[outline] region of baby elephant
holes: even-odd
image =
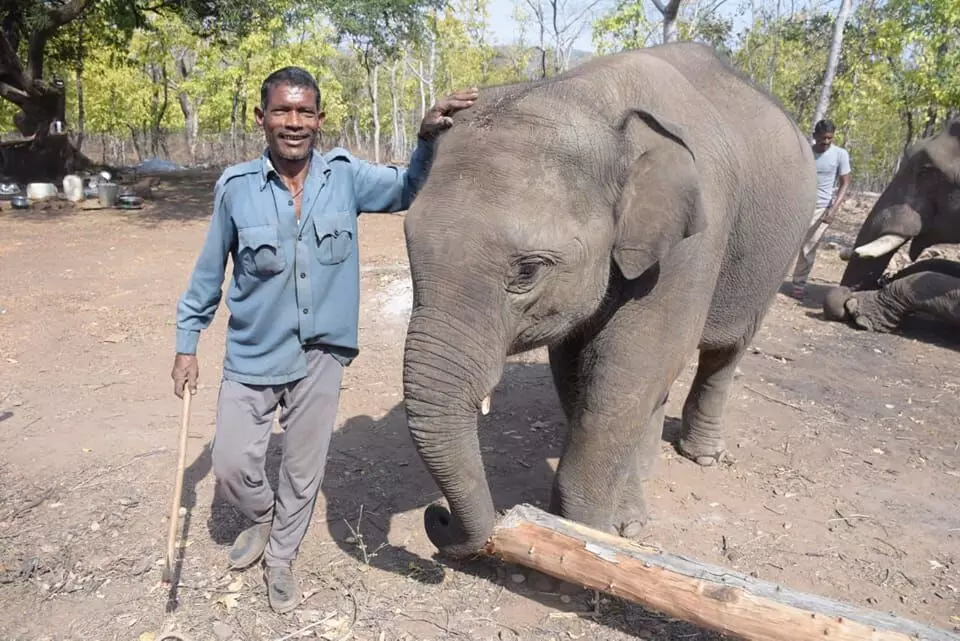
[[[880,289],[861,291],[853,291],[846,287],[837,287],[831,290],[826,297],[823,306],[825,317],[830,320],[851,322],[855,326],[868,331],[881,332],[891,332],[897,329],[905,318],[913,314],[924,313],[935,317],[952,326],[960,326],[960,262],[943,259],[931,259],[917,262],[898,272],[882,283]]]

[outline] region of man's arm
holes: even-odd
[[[187,288],[178,302],[176,318],[176,353],[171,376],[174,382],[174,394],[181,398],[187,386],[191,394],[196,394],[199,369],[196,353],[200,332],[208,327],[212,321],[222,295],[221,291],[226,263],[233,237],[231,221],[224,204],[225,183],[220,179],[215,186],[213,212],[205,241],[197,260]]]
[[[200,332],[208,327],[213,319],[222,295],[221,287],[225,276],[225,268],[232,240],[232,226],[224,204],[224,192],[226,185],[218,182],[215,188],[213,212],[204,244],[198,257],[187,288],[178,302],[176,320],[176,352],[183,354],[195,354],[199,338]]]
[[[354,183],[358,209],[362,212],[390,213],[407,210],[426,179],[433,157],[436,141],[418,138],[418,144],[413,153],[408,168],[384,165],[378,165],[362,160],[354,160]]]
[[[418,134],[418,144],[406,169],[388,166],[379,166],[362,160],[355,163],[354,184],[358,210],[362,212],[393,212],[407,210],[425,181],[433,160],[437,136],[452,125],[452,115],[458,111],[471,107],[479,95],[476,87],[458,91],[439,100],[424,116]]]

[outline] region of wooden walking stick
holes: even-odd
[[[162,581],[169,584],[173,578],[175,543],[179,522],[179,514],[183,485],[183,477],[185,468],[186,450],[192,395],[185,382],[183,390],[183,399],[179,442],[178,461],[175,479],[174,493],[170,516],[165,563],[162,575]]]

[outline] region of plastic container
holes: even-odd
[[[52,183],[28,183],[26,193],[27,198],[31,200],[45,200],[50,198],[54,198],[57,194],[56,186]]]
[[[119,191],[119,185],[115,183],[104,182],[100,182],[97,184],[98,196],[101,204],[106,207],[115,207],[116,205]]]
[[[67,200],[74,202],[78,202],[84,199],[84,188],[83,181],[78,175],[71,174],[64,177],[63,182],[63,191]]]

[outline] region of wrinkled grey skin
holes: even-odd
[[[960,242],[960,119],[953,119],[939,134],[915,144],[890,183],[880,196],[859,230],[854,246],[854,253],[845,269],[839,286],[853,290],[876,290],[879,286],[879,280],[898,248],[894,247],[880,256],[862,258],[856,254],[857,249],[887,234],[895,234],[910,242],[909,258],[916,260],[924,249],[936,244]]]
[[[921,313],[933,316],[952,327],[960,326],[960,262],[943,259],[931,259],[917,262],[898,272],[877,290],[855,291],[845,287],[838,287],[831,290],[824,301],[825,316],[830,320],[844,321],[863,330],[886,333],[895,331],[908,316]]]
[[[695,350],[700,350],[698,371],[683,409],[681,451],[704,465],[714,462],[725,450],[721,424],[734,371],[794,259],[815,203],[815,173],[811,147],[793,121],[768,98],[725,67],[706,46],[678,43],[594,59],[549,80],[482,90],[477,104],[456,116],[454,126],[440,138],[430,175],[404,220],[415,297],[404,352],[405,408],[412,439],[453,512],[434,504],[424,513],[427,535],[443,554],[468,556],[482,549],[496,518],[477,438],[477,409],[500,380],[506,356],[549,345],[550,365],[568,428],[551,498],[551,512],[604,531],[633,537],[647,518],[641,488],[659,449],[668,390]]]

